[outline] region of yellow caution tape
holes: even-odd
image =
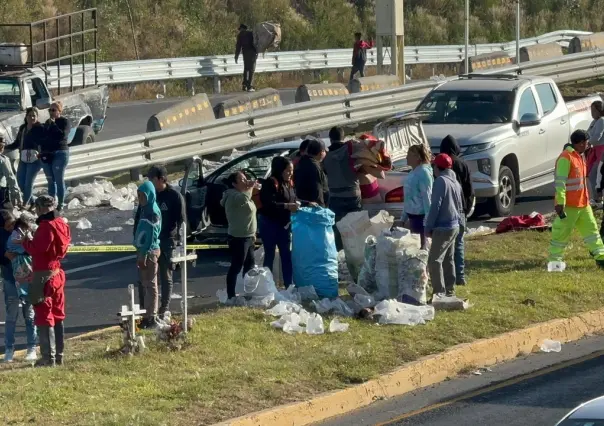
[[[123,252],[136,252],[136,250],[133,246],[129,245],[101,245],[97,246],[70,246],[68,252],[71,253],[100,253]],[[202,250],[223,249],[228,248],[228,245],[222,244],[211,245],[209,244],[192,244],[187,246],[187,250]]]

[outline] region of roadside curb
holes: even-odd
[[[496,337],[455,346],[440,354],[425,357],[410,363],[395,371],[363,384],[342,390],[322,394],[313,399],[276,407],[219,423],[214,426],[276,426],[289,425],[296,426],[309,425],[332,417],[349,413],[355,410],[369,405],[376,401],[398,396],[438,383],[455,376],[464,369],[483,367],[511,360],[522,354],[527,354],[537,350],[543,339],[551,339],[565,343],[604,331],[604,309],[586,313],[570,318],[553,320],[531,326],[527,328],[506,333]]]

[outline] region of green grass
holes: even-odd
[[[604,301],[604,280],[577,237],[569,248],[568,269],[564,274],[548,274],[545,270],[550,233],[524,232],[470,240],[467,245],[468,287],[458,289],[459,296],[468,297],[474,306],[466,312],[438,312],[433,322],[418,327],[382,326],[352,319],[349,333],[317,336],[290,336],[270,328],[271,319],[260,311],[242,308],[220,309],[200,315],[190,335],[190,346],[179,352],[170,352],[149,336],[147,353],[130,358],[114,354],[121,344],[118,332],[68,344],[68,365],[62,368],[34,370],[17,365],[0,370],[0,399],[4,408],[0,415],[1,424],[88,425],[173,425],[208,424],[280,404],[302,400],[319,393],[361,383],[425,355],[441,352],[454,345],[496,335],[550,319],[566,317],[601,307]],[[535,307],[522,304],[527,299],[535,300]]]

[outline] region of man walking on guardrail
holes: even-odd
[[[242,87],[243,91],[253,92],[254,90],[252,84],[254,74],[258,55],[254,43],[254,39],[253,32],[249,30],[247,26],[242,23],[239,28],[239,33],[237,38],[235,58],[235,62],[237,65],[240,54],[243,53],[244,66]]]
[[[367,49],[373,48],[373,42],[368,43],[362,39],[362,34],[358,31],[355,35],[355,42],[353,47],[352,66],[350,77],[350,80],[353,80],[354,76],[358,71],[361,77],[364,77],[364,70],[367,59]]]
[[[589,136],[585,130],[575,130],[571,136],[571,143],[566,145],[564,150],[556,162],[555,175],[555,210],[558,216],[553,223],[552,230],[552,239],[550,244],[548,270],[553,271],[562,271],[565,267],[562,261],[564,253],[574,227],[578,230],[593,256],[600,267],[604,268],[604,245],[598,231],[598,227],[589,201],[586,163],[582,155],[587,150]]]

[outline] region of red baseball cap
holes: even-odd
[[[433,162],[433,164],[434,164],[441,169],[451,169],[453,164],[452,158],[449,155],[441,153],[436,156]]]

